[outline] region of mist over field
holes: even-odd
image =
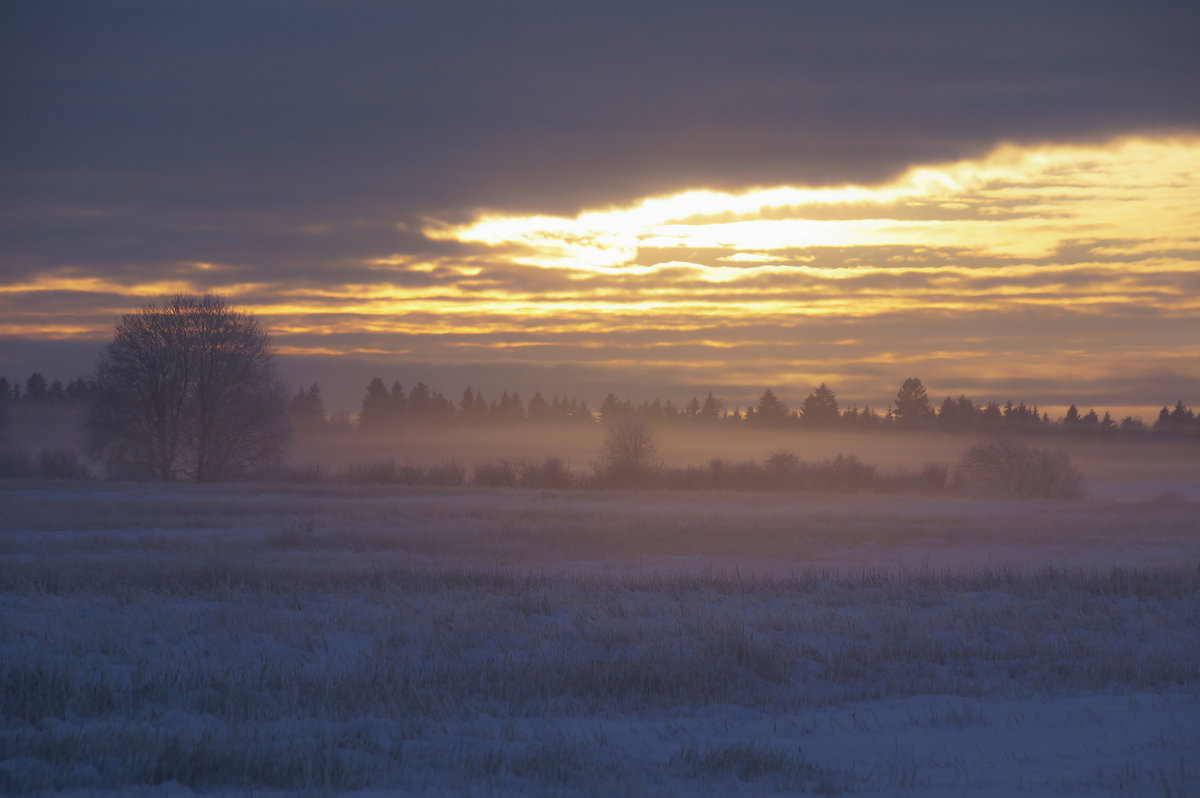
[[[335,477],[379,460],[426,468],[454,461],[465,475],[492,462],[560,458],[568,469],[586,472],[604,455],[600,428],[410,428],[386,435],[330,430],[296,435],[287,466],[326,477],[304,484],[275,481],[208,485],[0,479],[0,686],[4,694],[0,786],[16,794],[501,795],[893,795],[1188,795],[1200,784],[1200,495],[1200,466],[1191,443],[1056,439],[1086,479],[1087,497],[1076,501],[1012,500],[923,493],[714,491],[574,488],[536,489],[353,483]],[[783,448],[814,462],[852,454],[882,472],[956,460],[977,437],[932,434],[662,429],[656,452],[665,468],[762,459]]]
[[[535,427],[410,428],[393,432],[352,435],[335,433],[298,435],[288,458],[293,465],[318,465],[329,469],[394,458],[397,462],[430,465],[452,461],[468,467],[505,459],[539,460],[556,456],[569,467],[587,471],[602,453],[604,430],[600,425]],[[658,459],[669,466],[700,466],[717,457],[728,461],[763,460],[776,450],[787,450],[806,460],[821,460],[852,454],[866,463],[885,469],[918,468],[930,463],[955,464],[969,444],[988,437],[984,435],[897,434],[893,432],[681,428],[665,426],[656,430]],[[1147,499],[1171,491],[1200,500],[1200,455],[1191,441],[1119,441],[1059,436],[1035,442],[1066,453],[1081,471],[1091,492],[1101,496]]]
[[[326,479],[347,468],[388,461],[426,467],[451,463],[462,467],[467,481],[473,468],[505,461],[537,463],[554,457],[568,469],[585,475],[593,471],[603,455],[606,428],[600,424],[523,424],[445,425],[415,425],[369,430],[331,425],[295,429],[284,462],[294,469],[316,468]],[[926,434],[879,430],[738,427],[666,424],[652,429],[656,444],[654,463],[676,468],[701,467],[716,459],[729,463],[766,460],[773,452],[786,451],[805,461],[827,461],[840,455],[853,456],[885,473],[937,464],[953,467],[971,444],[993,438],[985,433]],[[1200,455],[1193,439],[1093,436],[1054,434],[1028,438],[1030,444],[1066,454],[1081,473],[1088,492],[1097,498],[1153,499],[1167,492],[1195,500],[1200,499]],[[41,451],[83,451],[79,411],[74,408],[19,406],[14,412],[8,435],[9,449],[35,457]],[[97,463],[90,464],[94,475],[103,472]]]
[[[78,798],[221,796],[676,798],[784,795],[1183,798],[1200,792],[1200,2],[490,2],[43,0],[0,6],[0,795]]]

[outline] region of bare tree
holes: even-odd
[[[599,473],[603,481],[611,485],[620,486],[632,484],[651,467],[658,450],[655,434],[645,420],[636,415],[618,416],[606,425]]]
[[[959,487],[964,492],[985,496],[1019,499],[1077,499],[1087,494],[1082,475],[1064,452],[1031,447],[1010,438],[973,443],[963,455],[954,474]]]
[[[169,480],[185,477],[208,481],[232,478],[280,460],[289,439],[285,386],[276,378],[274,356],[269,337],[254,317],[230,309],[221,297],[178,295],[159,306],[151,304],[123,317],[98,363],[95,384],[85,422],[89,452],[104,460],[112,476]]]

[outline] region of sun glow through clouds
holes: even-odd
[[[734,192],[692,190],[568,216],[484,214],[460,226],[427,221],[425,237],[455,245],[448,251],[382,253],[315,266],[295,280],[282,270],[274,282],[250,282],[238,265],[199,259],[165,266],[153,281],[116,280],[73,268],[50,269],[0,287],[3,334],[28,338],[103,339],[116,315],[155,296],[183,291],[217,291],[265,319],[284,353],[367,354],[466,366],[481,359],[534,366],[565,361],[621,371],[671,369],[675,379],[702,386],[735,379],[767,384],[811,379],[853,386],[854,376],[906,371],[1014,379],[1089,379],[1148,371],[1193,371],[1200,310],[1200,136],[1125,138],[1089,145],[1000,146],[979,159],[914,167],[881,184],[826,187],[781,186]],[[961,351],[944,344],[966,334],[975,342]],[[852,353],[833,341],[859,340]]]
[[[576,217],[487,215],[467,225],[427,228],[426,235],[439,239],[518,249],[514,261],[537,266],[590,269],[636,264],[641,249],[686,248],[734,250],[723,259],[735,259],[745,251],[761,257],[782,250],[818,247],[935,247],[975,254],[1032,259],[1050,257],[1069,242],[1094,240],[1143,241],[1151,232],[1154,250],[1197,248],[1197,209],[1200,205],[1200,140],[1193,137],[1162,139],[1126,138],[1105,145],[1020,147],[1006,144],[980,160],[914,168],[883,185],[824,188],[775,187],[734,194],[702,190],[644,200],[628,207],[582,213]]]

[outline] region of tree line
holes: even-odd
[[[79,377],[65,384],[60,380],[49,381],[39,372],[33,372],[24,383],[18,381],[10,382],[5,376],[0,376],[0,403],[25,404],[41,406],[81,405],[87,402],[91,386],[87,377]]]
[[[112,476],[164,480],[187,478],[202,481],[234,478],[281,465],[293,429],[312,429],[331,425],[317,383],[291,396],[275,371],[275,354],[268,334],[255,317],[233,310],[221,297],[180,295],[122,316],[91,377],[49,382],[37,371],[22,384],[0,377],[0,443],[4,443],[13,405],[45,406],[82,405],[86,449]],[[375,433],[408,424],[513,424],[536,423],[606,424],[610,431],[626,421],[643,425],[685,424],[767,428],[802,427],[817,429],[887,428],[962,431],[1058,431],[1103,435],[1149,433],[1200,438],[1200,421],[1180,400],[1173,409],[1164,406],[1151,428],[1130,416],[1117,423],[1107,411],[1101,418],[1094,409],[1083,415],[1073,403],[1063,418],[1054,422],[1036,406],[973,402],[965,397],[947,398],[935,408],[920,378],[908,377],[883,413],[868,408],[840,407],[836,393],[824,383],[812,390],[797,409],[789,409],[769,387],[750,407],[727,409],[711,392],[682,406],[657,399],[636,403],[609,393],[594,414],[585,401],[534,394],[527,402],[506,390],[491,400],[468,385],[456,402],[420,381],[409,389],[376,376],[368,383],[357,420],[358,429]],[[348,416],[331,422],[351,428]]]
[[[1180,400],[1173,408],[1164,406],[1152,425],[1130,415],[1117,422],[1108,411],[1101,414],[1091,408],[1084,414],[1073,403],[1062,418],[1052,419],[1036,405],[1009,401],[977,403],[963,395],[934,404],[920,378],[905,378],[894,400],[883,410],[840,404],[834,390],[824,383],[814,388],[796,408],[789,408],[770,387],[751,406],[727,408],[711,391],[682,405],[658,398],[637,403],[608,392],[594,414],[585,401],[555,396],[548,400],[537,391],[526,403],[518,393],[506,390],[491,399],[468,385],[456,401],[420,381],[407,390],[397,380],[389,386],[377,376],[368,383],[357,421],[360,430],[383,431],[409,425],[441,424],[460,425],[501,425],[535,422],[602,423],[633,418],[655,425],[701,425],[745,428],[886,429],[984,433],[1001,432],[1059,432],[1086,435],[1200,435],[1200,419]],[[325,413],[319,386],[314,384],[292,396],[289,407],[292,421],[300,429],[333,422]]]
[[[299,389],[287,402],[287,415],[293,427],[303,432],[323,428],[353,428],[376,432],[412,425],[505,425],[519,423],[605,424],[617,419],[637,418],[653,425],[702,425],[747,428],[840,429],[905,429],[973,433],[1016,432],[1114,436],[1200,436],[1200,418],[1180,400],[1173,407],[1163,406],[1151,424],[1130,415],[1118,421],[1108,412],[1082,411],[1073,403],[1062,418],[1052,419],[1035,404],[991,401],[979,404],[964,395],[934,403],[919,377],[904,380],[891,404],[880,410],[841,405],[834,390],[824,383],[813,389],[796,408],[788,408],[772,388],[765,389],[755,404],[729,408],[710,391],[681,405],[657,398],[636,403],[609,392],[594,413],[585,400],[554,395],[549,400],[536,391],[526,402],[519,393],[506,390],[491,399],[468,384],[456,400],[420,381],[406,390],[397,380],[389,386],[378,376],[368,382],[356,420],[345,413],[328,413],[318,383]],[[22,384],[0,376],[0,406],[86,407],[96,390],[95,377],[51,382],[36,371]]]

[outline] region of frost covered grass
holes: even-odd
[[[1200,589],[1193,502],[1063,505],[886,499],[737,501],[670,496],[258,488],[25,483],[4,486],[0,503],[0,789],[9,792],[379,793],[468,795],[761,794],[1009,794],[1186,795],[1197,790],[1200,771]]]

